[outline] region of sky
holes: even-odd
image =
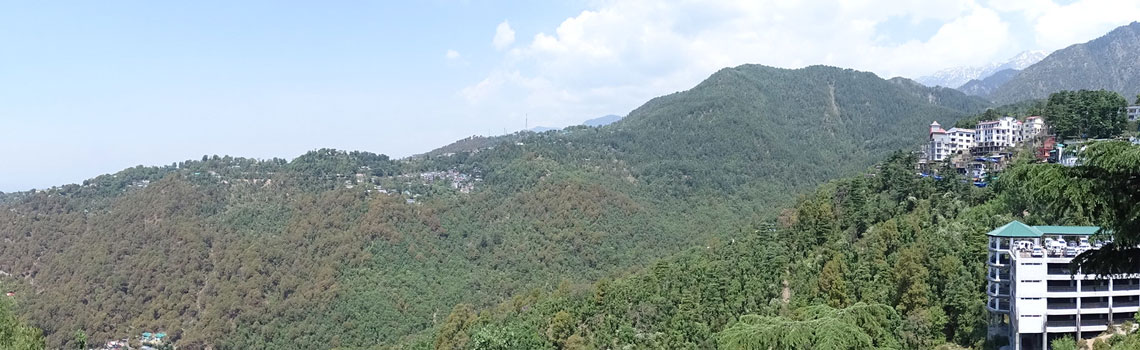
[[[68,184],[137,165],[161,165],[208,155],[290,159],[316,148],[362,150],[402,157],[424,152],[471,135],[495,135],[540,125],[563,127],[608,114],[624,115],[654,97],[688,89],[719,69],[750,63],[789,68],[823,64],[874,72],[884,78],[903,76],[915,78],[946,68],[1000,62],[1026,50],[1054,50],[1097,37],[1140,18],[1140,2],[1133,0],[892,0],[804,1],[788,0],[698,1],[587,0],[510,2],[466,0],[302,2],[296,1],[0,1],[0,191],[10,192]]]

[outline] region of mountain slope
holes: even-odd
[[[291,160],[255,160],[216,156],[159,167],[139,167],[38,193],[12,194],[0,210],[0,269],[12,274],[0,281],[19,291],[19,311],[45,331],[51,348],[65,348],[75,330],[84,329],[95,341],[147,330],[166,330],[178,345],[188,348],[358,348],[391,343],[441,327],[448,311],[461,302],[484,308],[530,290],[550,290],[563,283],[584,283],[633,270],[687,248],[729,240],[754,223],[775,218],[778,209],[821,182],[862,170],[891,151],[918,146],[931,119],[949,123],[988,106],[984,101],[947,88],[927,88],[907,79],[884,80],[870,73],[820,66],[793,70],[749,65],[721,70],[693,89],[653,99],[620,121],[601,127],[572,126],[560,132],[519,133],[501,137],[468,139],[441,151],[401,160],[365,152],[317,150]]]
[[[977,79],[971,80],[956,89],[972,96],[984,96],[988,95],[1017,75],[1020,71],[1013,69],[1006,69],[994,73],[988,77],[980,80]]]
[[[582,125],[593,127],[597,127],[607,125],[622,119],[622,116],[614,115],[609,115],[587,120],[582,123]]]
[[[1076,44],[1054,52],[1040,62],[1028,67],[1011,80],[1001,86],[988,96],[991,100],[1002,104],[1015,102],[1026,99],[1045,98],[1051,93],[1062,90],[1104,89],[1118,92],[1127,97],[1135,96],[1140,90],[1140,22],[1134,22],[1128,25],[1120,27],[1097,39],[1081,44]]]
[[[653,99],[613,126],[621,132],[622,137],[614,141],[617,148],[650,155],[657,161],[640,165],[643,171],[664,176],[663,180],[706,185],[720,188],[744,184],[748,186],[767,186],[767,193],[809,188],[820,182],[862,169],[894,150],[914,147],[926,137],[923,131],[932,119],[946,118],[956,120],[964,111],[977,112],[989,105],[982,100],[948,88],[928,88],[907,79],[884,80],[871,73],[821,66],[792,70],[755,65],[746,65],[719,71],[691,90]],[[670,147],[660,147],[667,141]],[[759,178],[765,181],[747,181]]]
[[[982,80],[993,75],[998,72],[1008,69],[1020,70],[1040,61],[1047,56],[1047,52],[1041,51],[1024,51],[1004,62],[996,62],[981,66],[971,67],[957,67],[941,70],[931,75],[918,78],[917,81],[927,86],[957,87],[967,83],[971,80]]]
[[[1009,221],[1013,211],[997,200],[980,205],[994,193],[965,183],[956,175],[944,182],[912,175],[916,157],[900,152],[866,174],[832,181],[806,196],[778,222],[760,224],[728,240],[685,251],[626,277],[580,286],[565,286],[551,292],[521,295],[492,309],[478,310],[459,304],[436,333],[418,341],[459,349],[495,336],[500,343],[526,343],[528,349],[605,348],[618,349],[817,349],[931,349],[948,342],[982,349],[987,327],[984,286],[985,232]],[[871,332],[836,321],[798,323],[805,315],[834,312],[835,307],[860,316],[859,325],[877,324]],[[768,327],[747,327],[758,319],[773,324]]]

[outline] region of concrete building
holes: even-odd
[[[987,309],[990,313],[990,337],[1008,336],[1010,350],[1045,349],[1048,343],[1054,339],[1068,335],[1078,339],[1093,337],[1108,329],[1110,325],[1119,325],[1132,319],[1140,309],[1140,269],[1134,273],[1114,278],[1070,272],[1069,262],[1077,255],[1087,250],[1100,248],[1101,244],[1090,238],[1100,228],[1088,226],[1030,226],[1014,221],[987,233],[989,240],[987,264]]]
[[[1028,116],[1020,127],[1020,137],[1021,141],[1029,141],[1045,134],[1045,124],[1043,118],[1039,116]]]
[[[929,142],[925,151],[928,160],[937,161],[941,161],[953,156],[955,154],[967,152],[975,146],[975,131],[971,129],[952,128],[948,130],[944,130],[935,120],[930,127]]]
[[[1131,106],[1128,106],[1126,111],[1127,111],[1128,120],[1133,121],[1140,120],[1140,105],[1135,105]]]
[[[996,152],[1008,147],[1014,146],[1018,144],[1022,141],[1022,122],[1012,117],[1004,117],[997,120],[979,122],[976,129],[976,134],[977,152],[982,153]]]

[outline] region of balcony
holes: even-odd
[[[1047,286],[1047,292],[1052,293],[1060,293],[1073,292],[1077,292],[1077,289],[1075,285],[1068,285],[1064,286]]]
[[[1140,290],[1140,285],[1135,284],[1121,285],[1118,284],[1113,286],[1113,290],[1116,291],[1133,291]]]
[[[997,256],[993,256],[988,259],[988,261],[991,265],[1000,266],[1009,265],[1011,261],[1008,255],[1004,254],[997,254]]]
[[[1003,285],[995,284],[987,288],[989,295],[994,296],[1008,296],[1010,293],[1010,289],[1007,285]]]
[[[1087,309],[1108,308],[1110,304],[1106,301],[1102,301],[1104,302],[1084,302],[1081,304],[1081,308],[1083,309]]]
[[[1105,292],[1109,291],[1108,285],[1082,285],[1081,287],[1081,291],[1084,292]]]
[[[1076,327],[1076,320],[1050,320],[1046,322],[1046,327]]]
[[[1047,310],[1076,310],[1076,305],[1075,301],[1070,303],[1047,303]]]
[[[1064,268],[1057,268],[1051,267],[1047,269],[1047,273],[1050,275],[1065,275],[1067,276],[1072,274],[1071,269],[1066,267]]]
[[[1113,307],[1117,308],[1134,307],[1140,307],[1140,300],[1134,300],[1130,301],[1114,301],[1113,303]]]
[[[1008,300],[1001,298],[991,298],[987,304],[987,308],[993,311],[997,312],[1008,313],[1009,311],[1009,304]]]

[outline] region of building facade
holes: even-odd
[[[1007,336],[1011,350],[1045,349],[1051,340],[1068,335],[1077,339],[1090,338],[1132,319],[1140,309],[1140,270],[1128,275],[1112,277],[1089,275],[1071,271],[1069,265],[1073,257],[1085,251],[1098,248],[1102,245],[1091,237],[1100,228],[1088,226],[1030,226],[1014,221],[987,233],[989,240],[987,264],[987,309],[990,313],[990,337]]]
[[[1128,120],[1133,121],[1140,120],[1140,105],[1135,105],[1131,106],[1128,106],[1126,111],[1127,111]]]
[[[976,145],[975,138],[975,131],[971,129],[952,128],[948,130],[944,130],[936,121],[931,124],[929,142],[925,151],[928,160],[941,161],[953,156],[955,154],[967,152]]]
[[[1005,148],[1014,146],[1018,144],[1022,141],[1022,122],[1012,117],[1004,117],[997,120],[979,122],[976,129],[976,139],[978,152],[983,153],[997,152]]]
[[[1032,140],[1045,134],[1045,123],[1041,116],[1028,116],[1021,124],[1020,133],[1021,133],[1020,137],[1021,141],[1027,141]]]

